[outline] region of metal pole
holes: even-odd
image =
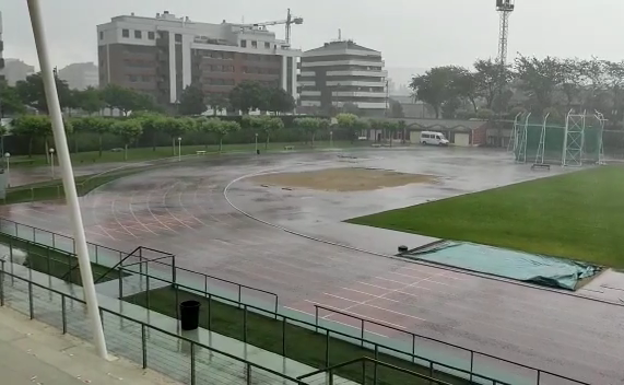
[[[255,149],[257,155],[258,152],[258,133],[255,133]]]
[[[146,336],[146,329],[145,324],[141,323],[141,334],[142,354],[142,365],[143,369],[147,369],[147,357]]]
[[[77,241],[78,257],[85,299],[87,304],[88,313],[93,333],[93,338],[97,353],[102,358],[107,358],[107,349],[102,325],[98,310],[98,304],[88,251],[83,223],[78,199],[67,141],[55,80],[50,62],[43,24],[43,19],[39,0],[27,0],[33,32],[43,80],[47,103],[51,117],[55,145],[58,155],[59,165],[61,169],[62,179],[74,232],[74,237]]]

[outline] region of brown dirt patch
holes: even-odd
[[[343,192],[358,191],[367,191],[390,187],[395,187],[418,183],[434,183],[437,179],[435,176],[414,174],[407,174],[388,170],[359,168],[339,168],[322,170],[293,173],[283,173],[263,175],[252,177],[251,181],[257,184],[293,188],[303,188],[327,191],[339,191]]]

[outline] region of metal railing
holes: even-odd
[[[139,255],[133,254],[134,262],[130,264],[139,268],[130,270],[128,265],[124,266],[129,273],[140,274],[147,264],[160,266],[160,272],[171,272],[171,282],[176,283],[183,275],[186,281],[196,281],[206,291],[215,284],[226,290],[235,294],[239,302],[243,301],[243,293],[250,293],[254,296],[269,302],[276,313],[279,308],[279,298],[276,293],[256,288],[233,281],[176,266],[175,258],[172,254],[146,247],[141,246],[134,251],[139,251]],[[6,236],[12,236],[22,242],[29,242],[44,248],[48,247],[52,251],[71,254],[72,259],[76,254],[74,238],[68,236],[32,226],[18,223],[4,218],[0,218],[0,232]],[[90,258],[93,263],[112,268],[119,265],[130,254],[113,248],[87,242]],[[146,258],[143,254],[143,249],[169,257],[172,262],[166,263],[163,259],[153,258]],[[120,280],[120,293],[123,297],[123,280]]]
[[[500,363],[510,364],[516,367],[532,371],[536,379],[536,385],[540,385],[542,379],[546,376],[567,381],[574,384],[585,385],[590,384],[583,382],[561,375],[505,359],[486,353],[474,350],[450,343],[434,338],[421,335],[377,321],[327,306],[315,304],[315,324],[319,325],[319,317],[320,309],[329,313],[323,317],[328,317],[334,314],[338,314],[356,320],[360,326],[359,332],[363,340],[367,323],[373,325],[409,336],[412,343],[412,355],[416,355],[417,340],[422,341],[423,340],[433,342],[437,344],[452,348],[468,353],[470,357],[470,372],[473,372],[475,365],[475,356],[479,356],[494,360]],[[472,374],[469,380],[473,381]]]
[[[309,322],[285,315],[275,311],[239,301],[182,284],[168,281],[162,278],[150,275],[148,271],[132,272],[145,278],[145,300],[138,304],[150,310],[178,317],[179,304],[185,293],[190,293],[203,298],[207,301],[207,310],[200,318],[200,327],[222,335],[229,331],[227,336],[311,366],[320,364],[324,367],[329,367],[335,364],[331,359],[333,355],[331,345],[338,346],[346,342],[357,348],[352,350],[358,358],[373,351],[375,360],[396,361],[416,367],[427,373],[432,378],[453,377],[457,380],[461,378],[476,380],[494,385],[510,385],[510,383],[476,372],[474,367],[462,368],[393,347],[361,337],[324,327],[315,322]],[[150,298],[150,290],[153,285],[150,281],[168,284],[174,291],[174,299],[171,303],[172,308],[166,309],[152,307],[153,302]],[[305,354],[298,349],[286,348],[296,339],[294,334],[304,332],[314,332],[318,335],[317,342],[321,342],[321,348],[315,355],[304,350]],[[221,320],[222,325],[242,324],[241,330],[233,332],[226,326],[214,327],[214,307],[217,301],[238,310],[239,319]],[[261,327],[264,336],[255,336],[248,330],[254,325],[250,315],[264,316],[273,323],[270,330]],[[131,299],[127,299],[130,303],[134,303]],[[267,338],[273,342],[266,342]]]
[[[164,374],[177,381],[193,385],[200,384],[270,384],[300,385],[306,384],[297,379],[244,359],[109,309],[99,307],[109,351],[141,364],[144,369],[148,368]],[[71,334],[84,339],[90,339],[90,329],[85,321],[86,303],[81,299],[5,271],[4,261],[0,259],[0,306],[8,306],[28,316],[58,328],[65,334]]]
[[[352,360],[315,371],[311,373],[297,377],[298,380],[303,381],[310,385],[319,384],[324,384],[332,385],[337,384],[336,373],[347,367],[354,367],[361,372],[360,384],[365,384],[369,383],[376,384],[390,383],[385,381],[383,373],[380,373],[380,368],[387,369],[391,372],[403,374],[401,384],[413,384],[417,381],[426,382],[430,385],[452,385],[451,383],[443,381],[387,363],[367,357],[362,357],[357,359]],[[373,366],[372,370],[367,370],[367,366]]]
[[[265,316],[281,323],[281,349],[274,349],[274,352],[286,356],[290,356],[286,350],[288,325],[294,325],[314,331],[326,337],[325,349],[325,358],[320,360],[325,368],[331,366],[330,357],[330,338],[349,342],[375,353],[374,359],[380,359],[379,354],[396,357],[427,368],[433,377],[453,373],[471,380],[480,380],[503,385],[505,382],[481,373],[480,367],[491,366],[495,363],[512,365],[511,371],[519,369],[525,372],[525,377],[535,377],[534,385],[542,385],[545,377],[565,380],[572,384],[583,385],[589,384],[565,376],[497,357],[492,355],[413,333],[375,321],[366,319],[340,310],[318,305],[314,322],[309,322],[281,314],[277,294],[177,267],[174,271],[203,276],[205,286],[201,289],[180,283],[179,273],[174,273],[171,280],[150,274],[149,263],[169,267],[160,260],[153,261],[146,260],[138,262],[139,270],[131,270],[126,266],[119,266],[119,274],[135,274],[145,280],[145,288],[147,295],[145,307],[150,308],[150,282],[161,282],[172,286],[176,292],[176,305],[179,301],[179,290],[194,293],[207,299],[229,304],[241,310],[244,327],[242,338],[243,342],[248,342],[246,330],[249,312]],[[366,324],[374,325],[410,336],[412,344],[411,352],[404,349],[393,347],[386,343],[379,343],[366,338]],[[339,331],[319,325],[319,309],[356,319],[361,327],[349,325],[359,331],[352,334]],[[467,353],[466,362],[470,363],[464,368],[417,354],[415,347],[435,343],[426,347],[432,350],[442,351],[449,348],[456,351],[448,353],[444,360],[460,351]],[[270,309],[246,303],[242,295],[243,290],[252,290],[258,295],[270,295],[275,299]],[[235,285],[238,293],[235,299],[209,292],[208,279]],[[51,235],[53,241],[58,234],[0,218],[0,231],[4,232],[4,223],[14,224],[16,233],[21,229],[20,235],[33,235],[34,239],[41,231]],[[96,250],[96,262],[98,250],[114,251],[121,261],[125,253],[103,246],[88,244]],[[211,323],[211,308],[209,305],[206,329],[213,330]],[[489,363],[479,362],[478,357],[489,359]],[[178,305],[174,313],[178,314]],[[72,239],[61,235],[65,239]],[[120,286],[124,281],[120,279]],[[124,293],[121,287],[120,294]]]

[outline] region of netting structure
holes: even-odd
[[[540,165],[581,166],[591,164],[604,164],[604,156],[603,139],[605,120],[599,112],[589,115],[585,112],[580,115],[571,110],[566,117],[565,125],[558,124],[551,119],[548,113],[543,119],[535,117],[530,113],[516,115],[508,150],[512,152],[517,163],[530,163]]]

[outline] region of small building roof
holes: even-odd
[[[339,41],[334,41],[326,43],[321,47],[315,48],[304,52],[307,53],[312,53],[321,52],[327,50],[343,50],[352,49],[364,51],[373,52],[381,54],[381,52],[373,49],[367,48],[357,44],[351,40],[344,40]]]

